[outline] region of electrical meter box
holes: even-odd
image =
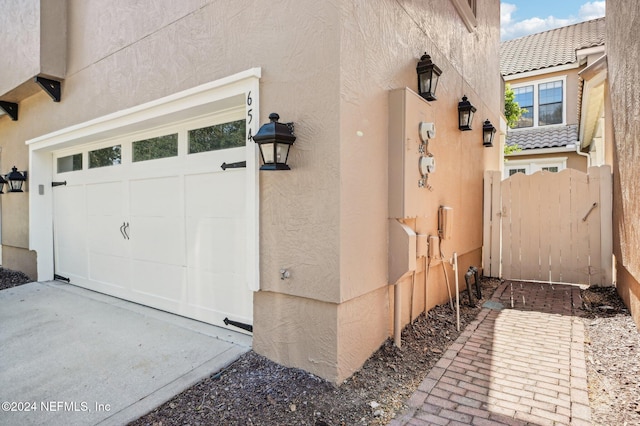
[[[429,190],[420,184],[424,172],[435,169],[425,167],[424,152],[425,147],[421,137],[421,129],[425,135],[425,126],[420,123],[435,123],[434,112],[430,103],[408,88],[389,91],[389,135],[388,139],[389,211],[389,217],[398,219],[425,216],[430,212],[424,211],[427,205],[423,198],[428,196]],[[435,136],[435,125],[430,134]],[[431,139],[426,143],[438,143]],[[435,164],[435,160],[431,157],[430,163]]]

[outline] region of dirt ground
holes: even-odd
[[[131,424],[135,426],[206,425],[383,425],[405,408],[404,403],[459,334],[455,328],[455,318],[449,306],[445,304],[432,309],[425,318],[424,313],[402,331],[403,346],[398,350],[390,339],[351,377],[338,387],[306,372],[280,366],[253,352],[248,352],[226,369],[203,380]],[[640,425],[640,333],[614,288],[593,288],[581,291],[583,306],[574,313],[585,322],[585,346],[593,425]],[[473,307],[468,307],[466,294],[461,299],[461,330],[476,317],[483,302],[488,300],[500,281],[485,278],[482,282],[483,299]],[[0,290],[31,282],[24,274],[0,268]]]

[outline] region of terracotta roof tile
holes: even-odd
[[[528,129],[509,130],[507,134],[506,141],[506,145],[513,145],[517,144],[520,148],[524,150],[542,148],[547,148],[564,147],[570,144],[576,144],[578,139],[578,125],[568,125],[566,126],[542,127],[538,128]]]
[[[502,42],[500,51],[501,71],[504,76],[577,62],[576,50],[597,46],[605,45],[605,17],[522,37]]]

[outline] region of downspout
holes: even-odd
[[[576,145],[576,152],[578,155],[586,157],[587,161],[587,168],[588,170],[591,166],[591,157],[589,153],[585,153],[581,151],[582,143],[582,141],[578,141],[578,142]]]

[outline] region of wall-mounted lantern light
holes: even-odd
[[[11,172],[6,175],[6,179],[8,182],[9,192],[23,192],[22,189],[23,184],[27,179],[27,171],[19,172],[14,165]]]
[[[484,121],[483,128],[483,145],[486,147],[491,147],[493,146],[492,142],[495,134],[496,133],[496,129],[491,123],[488,119]]]
[[[467,131],[472,130],[472,126],[471,128],[474,113],[476,112],[476,108],[469,102],[465,94],[461,101],[458,105],[459,123],[459,129],[462,131]]]
[[[432,101],[437,99],[435,95],[439,78],[442,72],[440,68],[431,61],[431,57],[425,52],[418,63],[416,68],[418,79],[418,89],[420,96],[429,101]]]
[[[263,163],[259,170],[291,170],[287,164],[290,147],[295,142],[296,138],[293,133],[293,123],[278,123],[280,117],[276,112],[269,115],[270,122],[261,126],[257,133],[253,138],[258,145]]]

